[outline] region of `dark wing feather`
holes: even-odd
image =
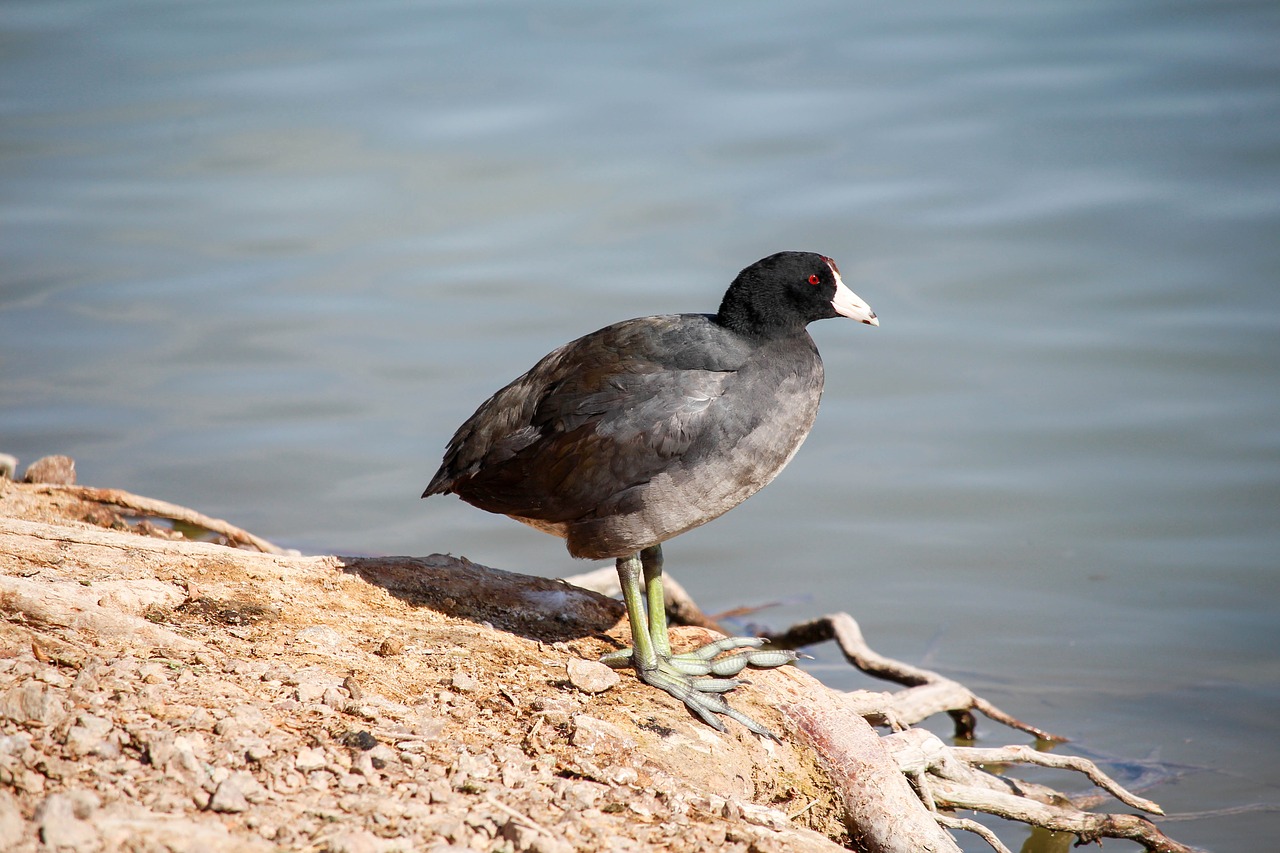
[[[686,465],[714,449],[727,436],[746,434],[760,415],[717,406],[747,354],[701,314],[645,318],[610,326],[553,351],[521,377],[495,394],[458,430],[426,494],[453,492],[485,510],[554,523],[588,518],[613,497],[648,481],[679,457]],[[713,336],[719,346],[707,346]]]

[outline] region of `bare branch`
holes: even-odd
[[[1022,763],[1051,768],[1072,770],[1086,774],[1094,784],[1103,789],[1122,802],[1135,808],[1161,815],[1165,814],[1158,804],[1129,792],[1104,773],[1090,760],[1079,757],[1037,752],[1024,746],[1013,745],[997,748],[952,747],[952,753],[973,766],[980,765]]]
[[[1021,721],[997,708],[991,703],[977,696],[964,686],[935,672],[884,656],[869,647],[856,620],[850,614],[839,612],[794,626],[786,631],[768,637],[772,642],[795,648],[834,639],[849,662],[866,674],[905,685],[910,688],[890,695],[893,715],[900,724],[915,723],[942,711],[956,713],[976,709],[996,721],[1031,734],[1039,739],[1051,742],[1065,742],[1065,737],[1053,734]]]
[[[977,835],[985,841],[998,853],[1013,853],[1010,849],[1005,846],[991,830],[973,820],[957,818],[953,818],[939,814],[937,818],[939,824],[950,829],[967,831]]]
[[[264,553],[282,555],[296,553],[281,548],[224,520],[211,517],[182,506],[116,489],[107,489],[73,485],[40,485],[40,489],[52,494],[57,493],[69,494],[85,501],[123,509],[132,513],[164,519],[201,528],[224,537],[237,547],[247,548]]]

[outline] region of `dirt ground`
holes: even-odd
[[[393,561],[252,554],[213,542],[174,541],[174,531],[109,510],[53,487],[0,482],[0,851],[157,851],[305,850],[338,853],[431,850],[551,851],[626,850],[835,851],[849,844],[837,795],[807,751],[757,738],[735,724],[723,735],[692,718],[675,700],[623,672],[601,671],[590,663],[627,639],[620,603],[557,582],[502,573],[442,555]],[[812,679],[793,667],[752,673],[753,686],[735,691],[733,704],[775,730],[783,730],[769,691],[807,688]],[[678,629],[676,642],[693,646],[707,635],[700,629]]]

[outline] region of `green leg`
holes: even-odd
[[[640,679],[671,694],[711,726],[721,731],[726,729],[717,714],[736,720],[758,735],[778,739],[769,730],[729,706],[721,695],[744,683],[732,678],[748,666],[775,667],[795,660],[798,656],[792,651],[759,649],[764,641],[757,638],[724,638],[687,653],[673,655],[670,650],[662,580],[662,554],[660,544],[617,560],[617,570],[632,634],[633,648],[606,655],[600,660],[614,666],[633,665]]]
[[[640,552],[639,557],[642,565],[648,613],[648,632],[656,652],[661,657],[669,658],[671,654],[662,577],[663,559],[661,545],[654,545]]]
[[[626,656],[634,661],[635,666],[642,670],[656,670],[658,666],[658,655],[645,627],[648,623],[644,599],[641,588],[642,564],[640,554],[636,553],[616,560],[616,566],[632,635],[633,653]]]

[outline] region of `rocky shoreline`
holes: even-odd
[[[239,561],[217,560],[219,546],[135,535],[130,518],[112,519],[58,490],[0,481],[0,513],[16,531],[42,536],[40,524],[56,523],[91,544],[104,537],[119,561],[87,565],[54,540],[44,554],[0,554],[5,583],[0,608],[0,850],[183,851],[321,850],[336,853],[463,849],[506,851],[637,850],[840,850],[840,805],[810,767],[743,732],[727,738],[707,730],[633,682],[596,694],[574,687],[567,665],[609,648],[605,635],[576,637],[552,624],[545,641],[506,632],[409,602],[320,558],[267,559],[245,571]],[[603,631],[618,629],[619,604],[590,593],[572,591],[592,618]]]
[[[0,481],[0,853],[302,850],[335,853],[454,850],[543,853],[644,850],[959,852],[950,831],[976,832],[1001,849],[991,830],[959,814],[981,812],[1061,831],[1065,842],[1128,838],[1165,853],[1188,852],[1142,815],[1091,811],[1110,796],[1129,808],[1160,815],[1159,806],[1122,788],[1086,760],[1015,746],[981,749],[952,747],[913,723],[946,711],[967,731],[976,713],[1042,740],[1055,737],[1009,715],[946,676],[876,654],[850,614],[836,613],[783,631],[774,639],[793,648],[831,640],[862,671],[906,686],[894,692],[833,692],[793,665],[752,673],[750,687],[733,691],[733,704],[784,738],[760,739],[732,722],[723,734],[700,722],[673,698],[594,662],[629,640],[621,603],[575,584],[490,569],[459,558],[301,556],[190,509],[119,491],[74,486],[74,463],[62,456],[30,469],[58,483]],[[1101,791],[1071,799],[1043,785],[1014,780],[1007,770],[1020,763],[1084,773]],[[714,637],[707,627],[685,627],[671,634],[676,649],[699,647]],[[713,624],[688,599],[668,601],[669,609],[697,626]]]

